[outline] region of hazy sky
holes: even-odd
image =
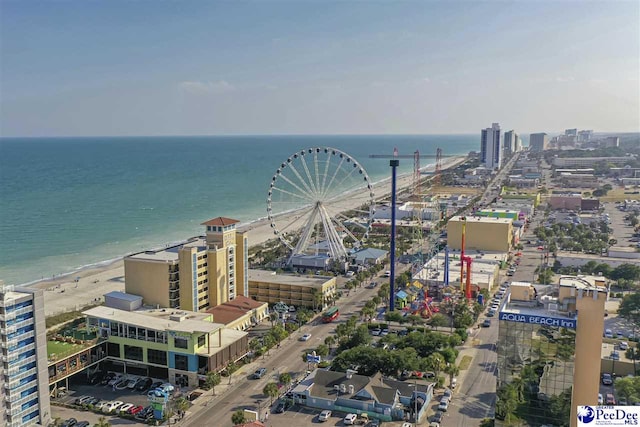
[[[585,2],[581,1],[550,2],[320,1],[81,1],[1,1],[0,6],[0,136],[256,134],[439,133],[475,133],[497,121],[504,127],[525,133],[536,131],[552,132],[574,127],[606,131],[640,131],[640,1]]]

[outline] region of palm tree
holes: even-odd
[[[287,372],[283,372],[285,373],[280,374],[279,379],[280,384],[287,386],[291,383],[292,380],[291,375]]]
[[[236,425],[240,425],[245,423],[246,419],[242,410],[238,410],[233,413],[231,419],[233,424]]]
[[[214,371],[209,371],[206,375],[205,382],[205,386],[212,389],[212,394],[215,395],[215,386],[219,385],[221,381],[221,377],[219,373]]]
[[[444,371],[445,373],[449,375],[449,377],[450,383],[449,381],[450,387],[453,383],[453,379],[458,375],[459,375],[460,370],[458,366],[453,363],[447,365]]]
[[[111,423],[108,422],[105,417],[100,417],[96,423],[95,422],[94,427],[111,427]]]
[[[185,398],[184,397],[180,397],[176,399],[174,404],[176,409],[180,415],[181,419],[188,408],[189,409],[190,405],[189,401]]]
[[[331,350],[331,348],[336,342],[336,338],[334,335],[330,335],[325,338],[324,342]]]
[[[273,399],[278,396],[278,387],[276,383],[273,382],[267,383],[263,389],[263,395],[270,397],[270,407],[273,403]]]

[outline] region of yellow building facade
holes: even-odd
[[[282,274],[275,274],[274,272],[262,270],[249,270],[249,297],[257,301],[266,302],[272,304],[279,302],[298,307],[301,306],[312,308],[324,308],[327,304],[335,295],[337,291],[337,283],[335,277],[322,276],[309,276]]]
[[[126,257],[124,261],[125,271],[125,291],[129,293],[142,296],[144,304],[195,311],[202,311],[234,299],[239,295],[248,296],[248,275],[247,271],[248,237],[246,233],[238,232],[235,227],[238,221],[233,219],[220,217],[203,223],[206,228],[206,238],[194,238],[183,244],[157,251],[148,251]]]
[[[463,224],[466,222],[465,250],[474,250],[504,252],[508,252],[512,247],[513,231],[512,219],[502,218],[478,217],[470,216],[466,217],[466,221],[461,216],[455,216],[450,219],[447,224],[447,240],[449,248],[455,250],[461,250]]]

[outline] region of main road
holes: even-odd
[[[302,354],[311,351],[324,342],[325,337],[333,334],[337,324],[344,322],[352,315],[358,315],[360,310],[368,300],[377,294],[378,287],[371,289],[364,287],[350,292],[348,296],[344,297],[336,304],[340,310],[340,317],[331,323],[324,324],[317,321],[304,326],[282,342],[279,348],[273,348],[265,358],[261,358],[245,366],[242,377],[236,376],[232,377],[235,382],[225,393],[207,404],[204,410],[195,413],[185,420],[185,425],[196,426],[216,425],[222,427],[232,427],[231,416],[233,412],[241,409],[260,410],[261,419],[269,409],[269,399],[264,396],[262,392],[265,385],[270,382],[276,382],[280,373],[289,372],[293,377],[304,374],[308,368],[307,363],[302,361]],[[253,371],[261,367],[267,368],[268,374],[256,381],[250,378]],[[307,341],[298,341],[304,333],[311,333],[311,338]],[[378,277],[379,282],[386,280]],[[227,377],[222,379],[227,382]]]

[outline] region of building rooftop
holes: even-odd
[[[200,225],[211,226],[227,226],[235,224],[240,222],[239,220],[223,217],[219,217],[212,219],[205,222]]]
[[[196,247],[201,251],[207,249],[207,247],[205,239],[201,237],[195,237],[184,243],[174,246],[157,250],[151,250],[132,255],[126,258],[130,259],[151,261],[170,262],[177,262],[179,258],[179,250],[183,248]]]
[[[508,224],[512,223],[512,220],[508,218],[500,218],[488,217],[474,216],[466,216],[466,220],[467,224],[474,223],[497,223]],[[448,222],[463,222],[463,221],[461,216],[453,216]]]
[[[163,331],[171,331],[191,333],[209,333],[214,332],[224,327],[223,324],[210,322],[204,319],[210,319],[212,315],[205,313],[199,313],[181,310],[163,309],[150,309],[146,308],[133,311],[126,311],[104,306],[100,306],[89,309],[83,312],[83,314],[103,319],[125,323],[134,326]]]
[[[322,285],[334,277],[320,276],[316,276],[314,277],[302,275],[286,274],[277,274],[272,271],[265,270],[249,269],[249,281],[279,284],[285,284],[310,287],[317,287]]]
[[[222,323],[226,325],[244,316],[253,310],[268,305],[267,303],[255,301],[249,298],[242,296],[238,296],[233,300],[208,309],[206,312],[212,314],[214,322]]]
[[[106,294],[104,294],[104,298],[109,297],[113,298],[130,302],[133,302],[141,300],[142,298],[141,296],[130,294],[123,292],[117,291],[113,291]]]

